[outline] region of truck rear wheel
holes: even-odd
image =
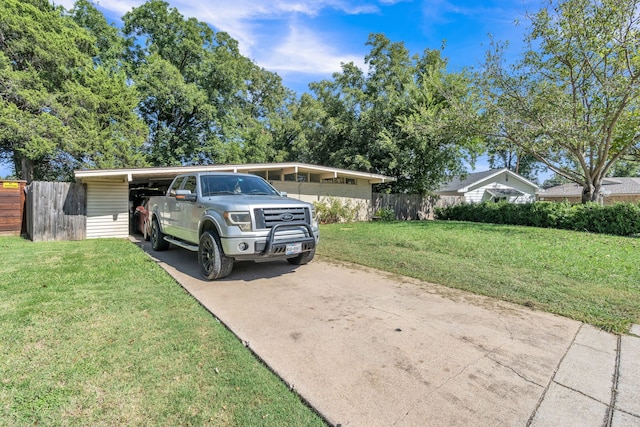
[[[234,259],[226,256],[223,252],[219,241],[215,235],[208,231],[204,231],[200,238],[198,254],[202,277],[208,280],[214,280],[228,276],[231,272],[233,267]]]
[[[315,253],[315,248],[310,251],[301,253],[295,257],[289,258],[287,258],[287,260],[290,264],[297,265],[302,265],[307,263],[311,261],[314,257]]]
[[[162,251],[168,249],[169,243],[164,238],[164,234],[161,230],[157,218],[154,217],[151,227],[151,234],[150,239],[152,248],[157,251]]]

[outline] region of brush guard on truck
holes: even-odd
[[[315,248],[316,243],[312,228],[308,223],[299,222],[297,223],[285,223],[275,224],[271,229],[263,250],[259,251],[261,255],[266,257],[275,256],[295,256],[301,253],[310,251]],[[297,237],[290,239],[285,238],[276,240],[276,234],[279,229],[285,230],[298,231],[306,235],[304,238]]]

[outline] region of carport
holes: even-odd
[[[301,163],[271,163],[263,164],[191,166],[121,169],[76,170],[74,174],[77,182],[85,185],[87,191],[86,200],[87,207],[86,238],[118,237],[123,238],[130,234],[132,215],[141,199],[132,197],[132,191],[141,191],[147,189],[166,190],[176,176],[183,173],[211,171],[255,174],[266,179],[280,191],[287,192],[288,196],[310,202],[319,201],[326,197],[334,197],[351,201],[361,207],[360,217],[367,218],[370,214],[370,210],[373,184],[393,181],[393,178],[382,175]]]

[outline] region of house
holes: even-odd
[[[131,227],[132,213],[136,208],[133,193],[148,189],[166,190],[177,175],[184,173],[207,171],[212,171],[255,174],[267,180],[279,191],[286,192],[288,196],[309,202],[317,202],[328,196],[350,201],[352,205],[360,207],[360,216],[365,219],[370,215],[372,194],[372,184],[388,182],[395,179],[388,176],[301,163],[272,163],[265,164],[222,165],[116,169],[76,170],[74,174],[77,182],[84,185],[86,189],[86,238],[117,237],[128,237]]]
[[[443,197],[456,197],[461,201],[468,203],[479,203],[487,201],[506,201],[510,203],[527,203],[535,201],[536,192],[541,190],[538,185],[515,173],[506,168],[470,173],[462,177],[457,177],[445,185],[438,189],[435,193]]]
[[[640,177],[617,177],[603,179],[600,194],[604,205],[612,204],[618,202],[640,202]],[[572,203],[581,203],[583,187],[575,183],[568,183],[546,189],[543,193],[538,193],[538,199],[542,201],[550,201],[561,202],[566,201]]]

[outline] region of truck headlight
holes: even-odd
[[[250,212],[243,211],[239,212],[224,212],[223,216],[228,225],[234,225],[239,227],[243,231],[251,231],[251,217]]]

